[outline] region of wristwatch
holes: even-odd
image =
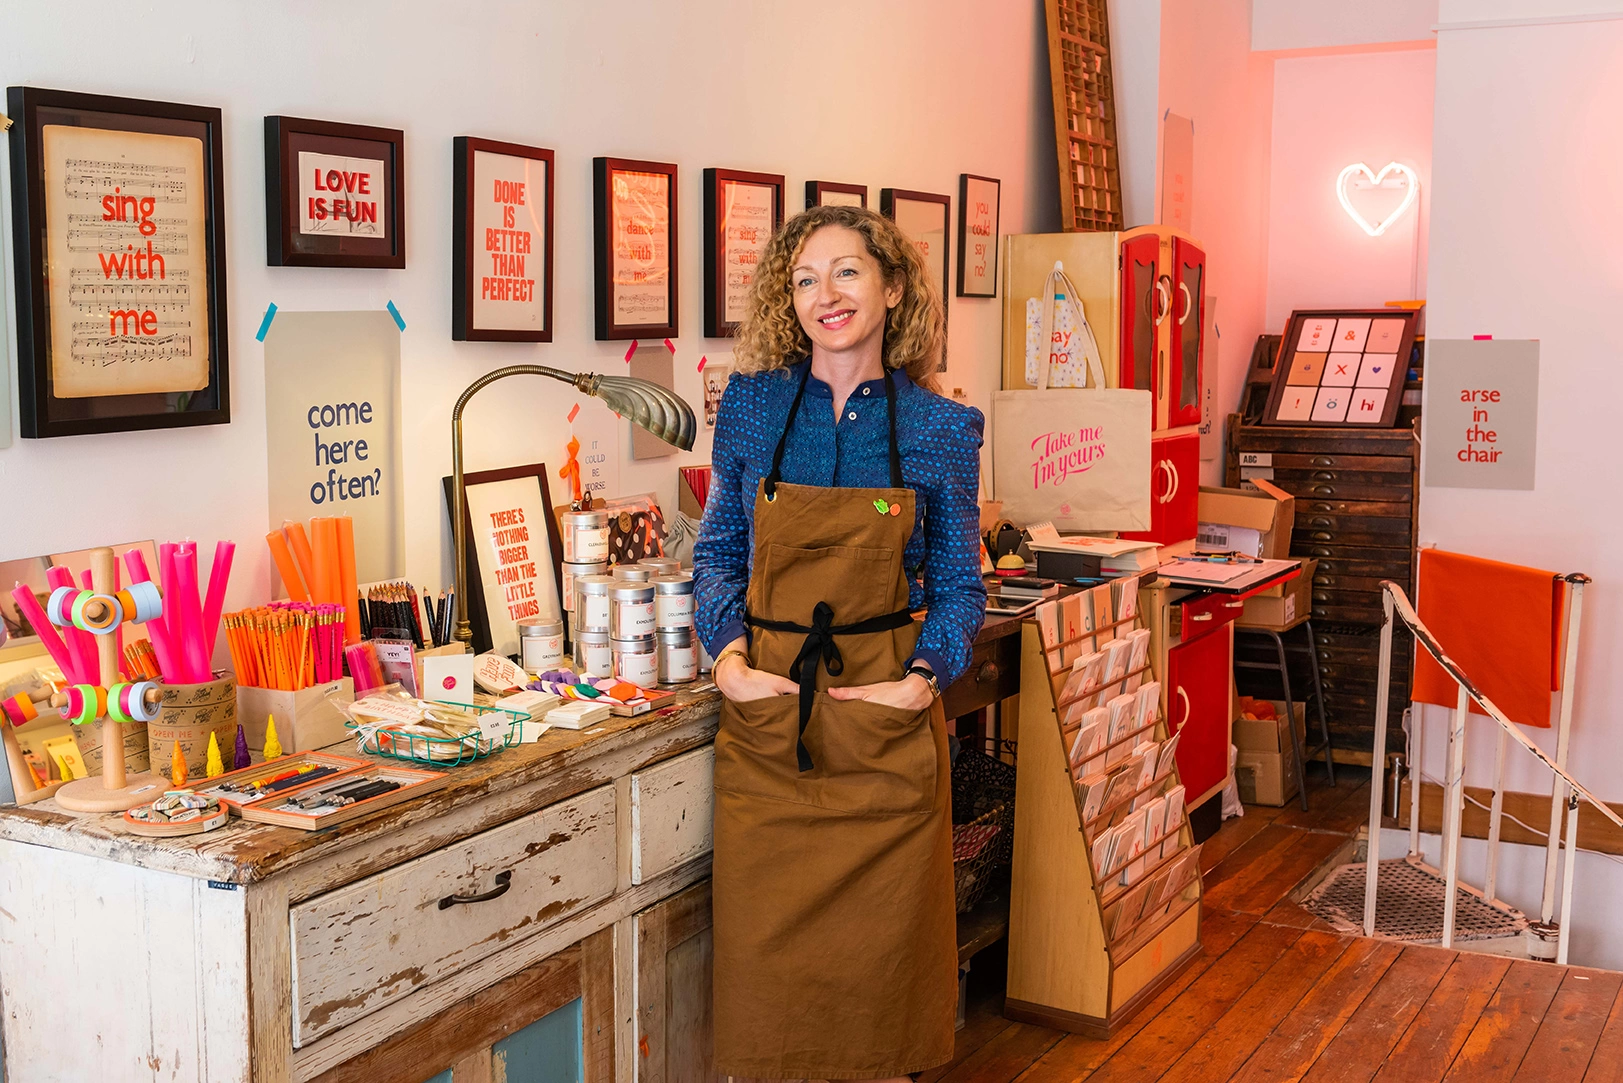
[[[941,693],[939,680],[932,670],[927,667],[916,664],[907,668],[903,676],[920,675],[927,683],[933,697],[939,697]]]

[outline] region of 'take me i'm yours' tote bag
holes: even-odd
[[[1150,391],[1107,388],[1097,346],[1074,287],[1058,261],[1047,280],[1043,299],[1039,345],[1046,344],[1048,356],[1036,365],[1037,389],[996,391],[993,404],[993,474],[996,499],[1002,501],[1004,515],[1020,525],[1050,520],[1057,529],[1077,531],[1132,531],[1150,528],[1151,425],[1152,397]],[[1079,355],[1086,363],[1092,387],[1049,388],[1051,366],[1074,366]],[[1064,342],[1055,343],[1056,322],[1072,327]],[[1066,317],[1058,317],[1062,305],[1067,309]]]

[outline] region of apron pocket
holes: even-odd
[[[939,767],[936,737],[930,721],[931,709],[909,710],[861,701],[840,701],[818,692],[805,738],[815,766],[805,774],[798,771],[795,748],[798,726],[798,696],[786,695],[738,702],[724,701],[717,738],[714,786],[717,791],[748,794],[817,807],[840,813],[890,815],[933,811]]]

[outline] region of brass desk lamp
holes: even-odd
[[[485,386],[517,374],[544,376],[573,385],[579,391],[602,399],[609,408],[656,436],[685,452],[692,449],[696,432],[696,419],[690,406],[671,391],[652,382],[636,378],[594,374],[576,374],[543,366],[521,365],[496,369],[475,380],[460,394],[452,413],[454,492],[453,525],[455,545],[455,585],[458,613],[454,636],[459,642],[468,643],[473,639],[466,593],[466,501],[463,460],[462,413],[469,400]]]

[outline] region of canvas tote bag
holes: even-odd
[[[1149,391],[1107,388],[1097,346],[1074,287],[1058,261],[1047,280],[1042,302],[1038,342],[1049,344],[1049,363],[1036,364],[1037,390],[998,390],[993,401],[993,471],[995,498],[1003,502],[1003,514],[1020,525],[1050,520],[1057,529],[1079,531],[1132,531],[1150,528],[1150,496],[1152,396]],[[1091,387],[1049,388],[1051,362],[1074,365],[1078,357],[1085,361]],[[1071,327],[1070,337],[1058,344],[1068,356],[1056,357],[1055,325]],[[1062,319],[1057,315],[1063,305],[1068,310]]]

